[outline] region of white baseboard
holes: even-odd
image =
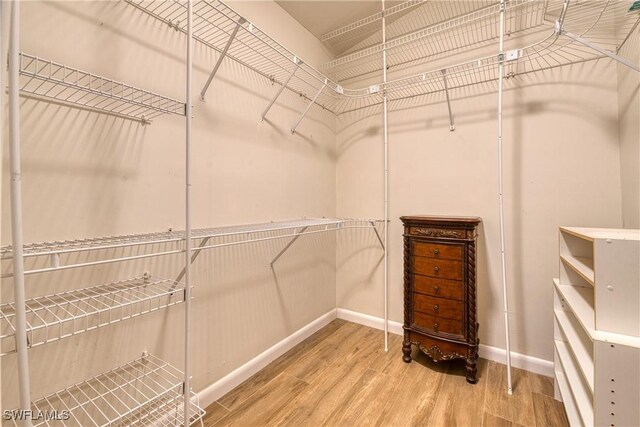
[[[307,338],[328,324],[336,318],[336,310],[333,309],[287,337],[219,380],[197,393],[201,407],[206,407],[217,400],[268,365],[270,363]]]
[[[554,363],[550,361],[522,354],[511,352],[511,358],[512,366],[549,377],[554,377]],[[382,330],[384,329],[384,319],[370,315],[345,309],[337,308],[337,318],[360,324]],[[479,356],[499,363],[506,364],[506,350],[501,348],[480,344],[479,349]],[[394,321],[388,321],[389,333],[401,335],[403,334],[402,324]]]
[[[384,330],[384,319],[358,312],[340,308],[337,308],[337,318],[381,330]],[[388,323],[389,332],[398,335],[403,335],[402,323],[390,321]]]

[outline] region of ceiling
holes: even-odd
[[[320,0],[276,0],[276,3],[279,5],[310,32],[319,39],[324,34],[348,24],[376,13],[380,11],[382,7],[382,2],[374,0],[336,0],[332,1]],[[386,9],[403,1],[385,1]]]

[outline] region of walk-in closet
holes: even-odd
[[[0,214],[0,362],[2,426],[640,426],[640,0],[0,0]]]

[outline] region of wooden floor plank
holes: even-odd
[[[374,360],[372,362],[369,366],[369,368],[389,376],[396,378],[402,378],[405,374],[411,365],[402,361],[402,337],[398,335],[389,334],[388,345],[389,351],[385,352],[383,347],[381,346],[378,352],[376,352]],[[381,340],[385,337],[381,336]]]
[[[482,425],[484,427],[521,427],[521,426],[503,418],[493,415],[485,411],[483,420]]]
[[[429,420],[429,426],[476,426],[481,424],[484,412],[484,404],[487,382],[489,363],[483,359],[479,359],[477,364],[478,372],[478,380],[477,384],[471,384],[466,381],[466,368],[463,360],[454,360],[449,362],[449,369],[446,374],[435,405]]]
[[[531,391],[537,393],[553,397],[554,395],[554,382],[553,378],[529,372],[529,376]]]
[[[205,425],[213,425],[225,416],[229,414],[229,410],[218,403],[214,402],[206,408],[206,413],[202,420]]]
[[[379,426],[393,426],[426,425],[438,398],[444,378],[444,374],[447,370],[447,364],[437,364],[428,360],[420,353],[415,353],[414,359],[409,365],[405,375],[401,379],[391,399],[383,409],[375,424]],[[401,360],[401,353],[396,356]]]
[[[366,370],[355,358],[341,363],[337,363],[331,367],[331,374],[323,375],[317,378],[312,385],[292,400],[274,419],[270,425],[296,426],[304,425],[319,426],[334,412],[341,410],[346,401],[350,396],[350,392]]]
[[[568,427],[569,425],[565,410],[563,404],[550,396],[533,392],[532,397],[535,413],[536,425],[542,427]]]
[[[491,414],[501,417],[509,421],[525,426],[535,426],[536,423],[531,394],[531,389],[528,372],[517,368],[512,368],[512,385],[513,395],[507,394],[507,377],[506,366],[495,362],[489,362],[487,392],[485,403],[485,410]]]
[[[325,425],[334,426],[374,426],[385,406],[393,399],[400,382],[400,379],[368,369],[362,377],[360,381],[354,386],[353,395],[350,400],[350,404],[346,410],[339,413],[335,413],[325,421]]]
[[[317,378],[336,360],[359,345],[361,346],[361,339],[367,332],[369,328],[351,323],[347,323],[316,347],[314,351],[306,353],[292,360],[290,364],[284,371],[290,375],[309,383],[313,382]]]
[[[235,408],[247,398],[280,374],[293,363],[307,353],[315,351],[319,345],[322,345],[326,340],[334,335],[336,331],[348,323],[340,319],[335,320],[271,363],[247,380],[218,400],[218,403],[230,410]],[[351,330],[351,326],[346,326],[347,329]]]
[[[412,364],[402,362],[401,336],[389,335],[389,352],[384,352],[382,331],[339,320],[331,324],[288,352],[208,408],[204,426],[257,426],[274,425],[297,426],[409,426],[413,425],[446,426],[568,426],[563,403],[553,400],[553,379],[513,368],[514,395],[506,394],[506,366],[482,359],[478,361],[478,384],[473,385],[466,383],[464,362],[459,360],[435,363],[418,350],[414,350]]]
[[[292,376],[282,373],[250,396],[226,415],[216,422],[210,425],[217,426],[264,426],[269,424],[282,407],[293,400],[297,396],[304,391],[308,384]]]

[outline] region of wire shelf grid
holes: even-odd
[[[393,70],[400,69],[400,66],[409,66],[418,64],[429,58],[440,56],[444,53],[451,54],[462,49],[497,40],[499,36],[498,26],[500,14],[500,5],[494,3],[479,9],[420,29],[389,40],[386,44],[381,43],[344,56],[320,66],[319,70],[328,74],[333,78],[340,81],[381,71],[382,67],[381,55],[386,48],[388,69]],[[547,2],[538,0],[512,0],[506,3],[505,32],[510,35],[527,31],[541,26],[544,22]]]
[[[172,231],[85,239],[37,243],[24,245],[23,249],[25,260],[31,262],[25,266],[25,274],[32,274],[71,268],[181,253],[184,253],[184,231]],[[193,253],[201,250],[292,237],[302,234],[314,234],[352,228],[375,228],[381,221],[363,219],[313,218],[255,224],[217,227],[192,230],[192,240],[196,241],[192,249]],[[126,255],[115,255],[112,250],[137,247],[145,245],[158,245],[158,250]],[[12,247],[8,245],[0,248],[1,260],[8,261],[12,260]],[[2,277],[10,277],[11,273],[3,271]],[[84,254],[85,258],[78,259],[78,255]],[[102,256],[97,261],[96,256]]]
[[[399,45],[389,56],[393,67],[418,66],[424,58],[450,53],[472,45],[475,39],[490,41],[498,37],[495,1],[475,0],[467,2],[406,2],[404,10],[389,28],[389,37],[401,37],[388,41]],[[286,88],[304,97],[317,92],[326,84],[315,103],[335,114],[341,114],[381,104],[385,92],[391,100],[405,99],[444,90],[443,71],[452,80],[449,89],[453,89],[497,80],[498,54],[490,58],[482,58],[395,80],[385,86],[378,84],[354,89],[343,87],[308,64],[302,63]],[[220,53],[237,24],[240,29],[228,53],[229,57],[276,83],[282,84],[292,72],[298,57],[251,23],[242,21],[242,17],[220,0],[209,1],[201,0],[194,5],[194,38]],[[518,59],[507,62],[508,77],[601,58],[600,54],[556,34],[553,26],[562,9],[563,0],[512,0],[507,3],[507,32],[521,33],[549,27],[548,34],[539,41],[520,49]],[[627,13],[628,6],[625,2],[614,0],[583,0],[570,3],[564,25],[574,32],[593,37],[595,41],[613,49],[618,48],[638,20],[637,14]],[[164,22],[171,27],[183,32],[186,13],[186,4],[178,0],[125,0],[130,4]],[[362,67],[353,67],[354,73],[367,72],[376,61],[376,54],[364,55]],[[357,28],[364,28],[371,24],[365,20]],[[337,38],[347,35],[356,30],[346,31]],[[360,50],[365,41],[353,48]],[[372,52],[380,48],[373,46]],[[419,30],[416,34],[407,33]]]
[[[185,294],[184,285],[175,281],[144,276],[137,278],[71,291],[34,298],[26,301],[27,339],[29,348],[38,346],[162,309],[184,302]],[[7,303],[0,306],[0,356],[16,352],[15,335],[15,320],[16,312],[14,303]]]
[[[152,355],[146,355],[141,358],[46,396],[32,403],[32,413],[41,417],[33,420],[33,426],[106,426],[125,425],[132,426],[143,425],[176,426],[182,425],[184,408],[183,383],[184,377],[183,373],[171,365]],[[205,411],[199,405],[196,394],[190,393],[190,425],[203,418]],[[59,419],[47,419],[54,414]]]
[[[20,89],[23,96],[51,100],[70,106],[77,106],[145,123],[162,114],[170,114],[185,115],[185,106],[183,102],[110,79],[22,52],[20,56]]]
[[[272,82],[282,85],[296,66],[295,62],[300,58],[244,18],[224,3],[218,0],[209,1],[199,0],[193,4],[193,36],[195,40],[218,52],[222,52],[236,26],[241,26],[225,56],[256,72]],[[320,106],[330,105],[334,93],[339,85],[329,80],[325,76],[309,65],[303,62],[294,76],[288,83],[287,88],[297,94],[310,99],[326,82],[327,87],[316,102]],[[177,0],[124,0],[129,4],[163,22],[170,27],[185,34],[187,14],[186,2]]]
[[[341,53],[366,40],[370,43],[376,41],[381,41],[381,36],[375,37],[372,41],[370,36],[379,32],[383,14],[381,11],[372,15],[329,32],[321,36],[320,40],[335,53]],[[386,9],[385,14],[386,21],[388,25],[409,13],[413,13],[417,6],[421,6],[429,0],[409,0]]]

